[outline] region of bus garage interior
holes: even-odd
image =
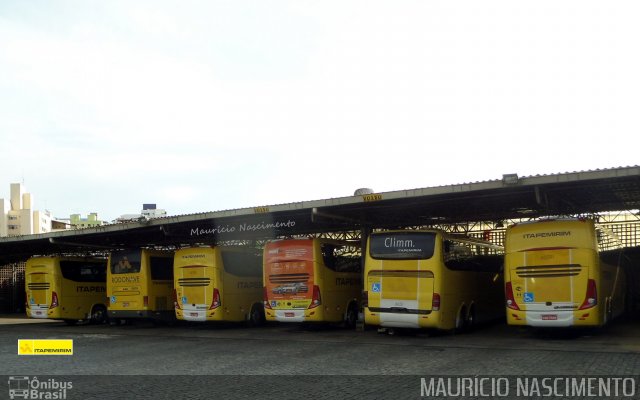
[[[358,190],[353,196],[176,216],[43,234],[0,238],[0,313],[24,313],[24,267],[26,260],[33,256],[64,255],[91,255],[106,256],[112,250],[140,248],[176,250],[194,245],[263,247],[268,240],[289,238],[320,237],[344,240],[359,241],[364,249],[370,232],[391,229],[439,229],[452,234],[464,235],[503,246],[506,228],[515,223],[548,218],[582,218],[593,219],[603,240],[605,250],[622,250],[622,263],[627,275],[628,309],[630,318],[638,319],[640,305],[640,166],[523,177],[508,173],[497,180],[379,193],[368,190]]]

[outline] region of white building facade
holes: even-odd
[[[52,222],[51,214],[47,211],[33,210],[33,196],[25,191],[24,186],[20,183],[12,183],[11,186],[10,200],[0,199],[0,236],[16,236],[50,232],[52,228]]]
[[[138,220],[141,218],[145,219],[162,218],[167,216],[166,210],[162,209],[158,209],[155,204],[150,203],[148,204],[145,203],[142,210],[140,214],[124,214],[119,217],[112,222],[117,223],[129,222],[131,221]]]

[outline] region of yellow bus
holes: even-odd
[[[31,318],[43,318],[63,320],[69,324],[74,324],[80,321],[89,321],[93,323],[102,323],[106,321],[106,281],[107,259],[80,257],[55,257],[33,257],[27,260],[25,274],[26,304],[26,315]]]
[[[500,318],[503,314],[503,296],[501,272],[503,260],[503,248],[481,240],[451,235],[439,230],[404,230],[372,233],[368,239],[365,267],[366,282],[363,307],[366,324],[386,328],[391,332],[396,328],[431,328],[440,330],[457,331],[473,328],[476,323]]]
[[[344,322],[347,327],[354,327],[358,317],[358,306],[361,296],[361,268],[360,249],[358,245],[346,242],[315,238],[272,241],[266,244],[264,251],[264,304],[267,321],[292,322]]]
[[[601,326],[622,313],[625,306],[626,283],[624,271],[618,264],[620,257],[598,251],[598,235],[593,221],[585,219],[565,219],[561,220],[546,220],[516,224],[508,227],[506,234],[505,287],[507,322],[511,325],[523,325],[539,327]],[[602,256],[607,257],[608,262],[603,262]]]
[[[146,319],[170,321],[175,319],[173,308],[173,251],[144,249],[126,249],[111,252],[109,259],[109,268],[107,278],[107,293],[109,300],[108,314],[111,319],[115,321],[139,319]]]
[[[237,247],[193,247],[177,250],[174,259],[175,293],[174,298],[175,314],[178,319],[190,321],[247,321],[254,325],[258,325],[264,322],[264,313],[262,303],[262,267],[260,254],[257,250]]]

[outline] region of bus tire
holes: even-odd
[[[357,323],[358,317],[358,310],[355,302],[351,302],[347,308],[347,310],[345,314],[345,318],[344,322],[345,328],[350,329],[355,329]]]
[[[453,333],[461,333],[465,329],[466,315],[466,307],[462,306],[456,316],[455,325],[454,330],[453,328]]]
[[[473,331],[476,326],[477,320],[476,322],[476,317],[475,306],[471,305],[469,312],[467,314],[465,321],[465,330],[469,332]]]
[[[102,305],[95,305],[92,310],[91,313],[90,322],[93,324],[102,324],[106,322],[107,320],[107,312],[106,308]]]
[[[252,326],[259,326],[264,324],[265,320],[264,310],[263,306],[258,304],[254,304],[251,309],[249,316],[249,324]]]
[[[611,298],[608,298],[605,304],[606,304],[605,309],[604,324],[602,325],[606,325],[610,324],[613,318],[613,310]]]

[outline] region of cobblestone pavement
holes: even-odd
[[[640,376],[640,322],[620,322],[607,329],[556,334],[518,329],[499,324],[483,327],[472,333],[457,335],[419,333],[395,335],[378,334],[376,330],[348,331],[335,327],[309,327],[275,325],[253,328],[236,325],[189,324],[170,326],[158,326],[147,322],[125,326],[67,326],[61,322],[23,323],[18,319],[4,324],[0,318],[0,368],[2,375],[38,377],[41,382],[47,378],[74,381],[74,388],[68,391],[67,398],[177,398],[261,398],[420,398],[421,379],[436,376],[472,377],[477,376],[505,377],[530,376]],[[17,356],[17,339],[70,338],[74,340],[74,356]],[[0,387],[0,398],[9,393]]]

